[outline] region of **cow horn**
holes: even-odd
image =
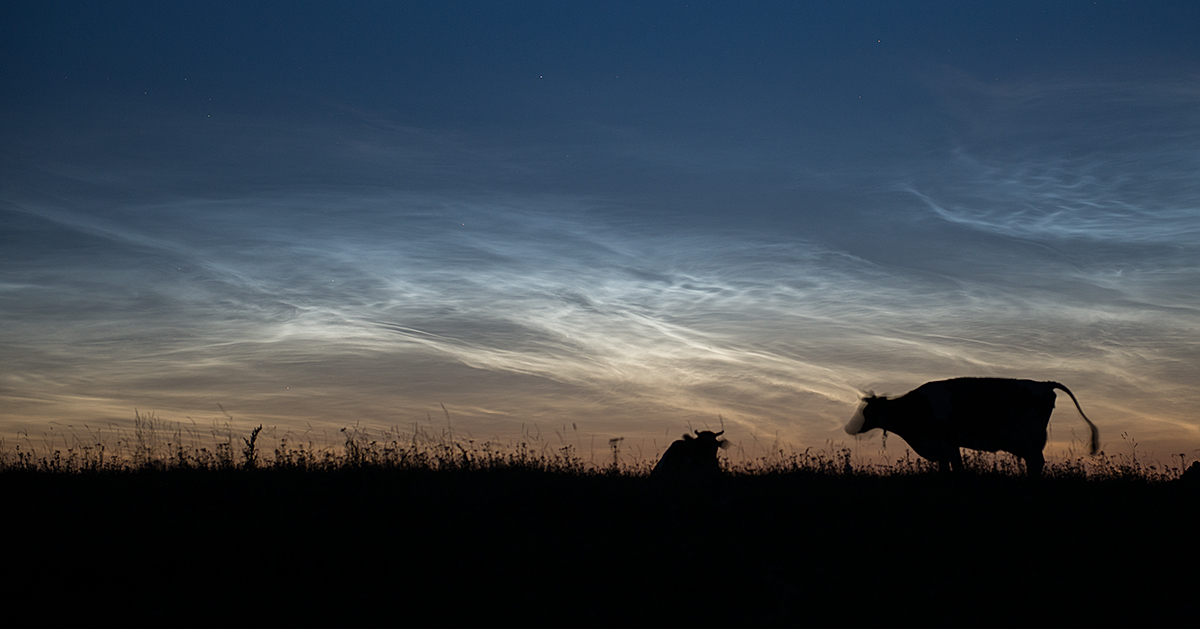
[[[722,431],[714,433],[714,437],[718,437],[722,435],[724,432],[724,430],[722,430]]]

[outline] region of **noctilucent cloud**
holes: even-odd
[[[686,429],[722,426],[746,455],[761,455],[776,442],[799,449],[843,443],[878,453],[880,441],[854,444],[841,430],[863,392],[901,394],[927,381],[965,375],[1059,380],[1075,392],[1110,453],[1200,457],[1200,94],[1200,6],[1185,2],[927,3],[571,3],[217,2],[183,8],[148,2],[90,4],[6,2],[0,15],[0,429],[7,438],[132,422],[134,409],[181,422],[233,419],[239,430],[265,423],[280,435],[445,422],[444,404],[457,434],[502,441],[566,431],[569,444],[623,437],[652,457]],[[1086,428],[1070,403],[1060,403],[1051,423],[1051,455],[1081,454]]]

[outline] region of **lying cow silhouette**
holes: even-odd
[[[718,432],[704,431],[697,431],[694,437],[685,433],[682,439],[674,441],[665,452],[651,473],[651,478],[693,478],[719,475],[720,467],[717,457],[718,449],[727,447],[728,441],[719,438],[723,431]]]
[[[1055,389],[1062,390],[1069,395],[1090,429],[1090,452],[1096,454],[1099,444],[1098,428],[1086,417],[1072,392],[1061,383],[999,378],[959,378],[927,383],[898,398],[865,396],[858,411],[844,429],[850,434],[859,434],[877,428],[897,434],[920,456],[938,463],[941,470],[962,470],[960,447],[993,452],[1003,450],[1024,459],[1029,476],[1040,476],[1044,465],[1043,449],[1047,440],[1047,426],[1056,401]]]

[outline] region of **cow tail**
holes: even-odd
[[[1071,398],[1080,414],[1088,425],[1091,431],[1090,448],[1090,454],[1095,455],[1099,449],[1099,433],[1097,427],[1087,418],[1074,394],[1065,386],[1057,382],[1048,382],[1052,387],[1066,392]]]

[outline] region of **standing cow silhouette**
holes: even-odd
[[[920,456],[938,462],[941,471],[963,469],[960,447],[992,452],[1005,451],[1025,460],[1028,476],[1040,476],[1045,462],[1043,450],[1047,440],[1047,426],[1056,401],[1055,389],[1062,390],[1069,395],[1090,430],[1089,450],[1094,455],[1099,448],[1099,431],[1086,416],[1073,393],[1060,383],[1001,378],[959,378],[927,383],[898,398],[865,396],[858,411],[845,428],[847,433],[854,435],[878,428],[897,434]]]

